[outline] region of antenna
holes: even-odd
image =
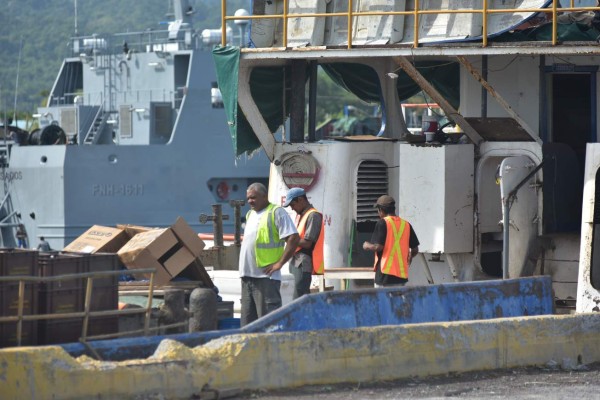
[[[17,120],[17,107],[18,89],[19,83],[20,65],[22,50],[23,40],[22,36],[21,38],[18,57],[17,70],[15,88],[14,102],[13,119],[14,120],[16,126]]]
[[[77,0],[74,0],[74,33],[77,38],[78,35],[78,15],[77,4]]]

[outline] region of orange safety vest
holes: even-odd
[[[382,273],[395,276],[401,278],[408,279],[408,272],[409,264],[408,260],[409,252],[410,224],[406,221],[397,216],[389,216],[384,218],[387,229],[386,240],[384,246],[380,264]],[[375,258],[374,271],[376,267],[379,256],[375,252]]]
[[[323,254],[324,234],[324,222],[322,218],[322,223],[321,228],[318,239],[315,244],[312,251],[312,259],[313,269],[312,273],[316,275],[320,275],[324,274],[324,258]],[[306,227],[306,222],[310,213],[317,212],[315,208],[310,208],[300,219],[297,228],[300,238],[304,238]],[[298,253],[302,248],[298,246],[295,253]]]

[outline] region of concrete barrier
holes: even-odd
[[[308,331],[327,329],[339,329],[428,322],[482,320],[495,318],[551,314],[553,310],[552,282],[549,276],[503,280],[496,280],[411,287],[325,292],[302,297],[239,330],[203,332],[169,336],[125,339],[93,342],[88,344],[95,352],[90,352],[88,346],[79,343],[64,345],[64,349],[73,356],[88,355],[114,361],[148,357],[154,352],[161,341],[168,338],[178,341],[191,347],[206,343],[218,337],[240,333]]]
[[[159,397],[170,398],[188,398],[200,395],[207,390],[286,388],[310,384],[332,384],[344,382],[362,382],[441,374],[545,364],[551,361],[574,364],[600,362],[600,314],[521,317],[479,321],[443,322],[333,330],[233,335],[216,339],[205,345],[192,348],[171,340],[164,340],[150,358],[116,362],[96,361],[84,356],[74,359],[60,347],[0,349],[0,391],[2,398],[27,399],[51,398],[55,399],[94,398],[98,399]]]

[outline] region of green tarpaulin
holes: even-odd
[[[217,73],[217,81],[222,94],[224,106],[236,157],[245,153],[250,154],[260,148],[260,143],[237,103],[238,91],[239,48],[230,46],[214,48],[213,52]],[[252,70],[250,77],[250,86],[251,94],[261,114],[272,133],[277,131],[289,115],[290,67],[257,67]],[[321,64],[330,77],[338,84],[364,101],[372,103],[381,101],[381,90],[376,72],[370,67],[363,64],[343,63]],[[458,90],[459,82],[458,67],[456,63],[422,62],[416,64],[419,70],[454,106],[458,107]],[[419,92],[420,88],[406,75],[399,70],[397,84],[400,99],[406,99]]]

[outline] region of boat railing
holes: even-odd
[[[149,336],[152,331],[187,326],[188,321],[167,325],[162,325],[158,327],[150,327],[150,322],[152,307],[152,299],[154,291],[154,281],[156,270],[152,268],[127,270],[127,274],[150,274],[147,295],[148,299],[146,307],[130,309],[91,311],[94,279],[104,278],[117,275],[122,275],[124,271],[100,271],[83,273],[59,275],[50,277],[28,276],[0,276],[0,285],[18,282],[18,302],[16,315],[10,316],[0,316],[0,323],[16,323],[16,345],[21,347],[23,336],[23,323],[31,321],[68,319],[81,318],[83,321],[80,341],[106,339],[130,335],[140,335]],[[85,296],[83,311],[64,313],[25,315],[25,284],[31,284],[46,283],[73,280],[86,279]],[[134,315],[137,314],[144,314],[144,329],[124,331],[94,336],[88,335],[88,331],[90,319],[96,317],[105,317],[127,315]]]
[[[148,104],[152,102],[174,102],[181,99],[185,93],[185,88],[178,88],[176,91],[163,88],[156,88],[152,89],[118,91],[114,92],[114,96],[113,101],[117,101],[118,104]],[[67,93],[63,96],[58,97],[52,96],[48,105],[57,107],[64,106],[72,106],[76,104],[91,106],[100,106],[106,109],[107,97],[103,92],[81,92],[77,93]]]
[[[193,48],[196,43],[185,39],[177,39],[169,38],[169,30],[157,30],[149,29],[144,31],[121,33],[106,35],[100,35],[96,34],[89,36],[81,36],[71,38],[73,56],[78,56],[76,57],[109,54],[114,54],[143,53],[147,52],[176,50]]]
[[[483,27],[481,46],[486,48],[489,39],[488,22],[489,17],[493,14],[532,13],[545,13],[551,15],[552,31],[552,45],[558,45],[558,35],[557,31],[558,21],[558,15],[565,12],[600,11],[600,7],[574,6],[575,0],[570,0],[570,7],[561,7],[559,0],[553,0],[548,8],[520,8],[516,9],[506,8],[499,9],[489,7],[488,1],[483,1],[481,8],[442,10],[421,9],[419,0],[414,0],[414,10],[402,11],[355,11],[353,6],[354,0],[347,0],[347,11],[343,12],[319,13],[289,13],[289,1],[283,0],[283,12],[279,14],[241,16],[242,15],[228,15],[227,0],[221,0],[221,20],[222,24],[221,39],[221,45],[225,46],[228,42],[227,35],[227,21],[244,21],[278,19],[282,21],[282,48],[288,48],[288,24],[290,19],[329,17],[347,17],[347,48],[351,49],[353,45],[353,31],[354,17],[371,16],[412,16],[414,20],[413,47],[419,47],[419,18],[424,15],[455,14],[481,14]]]

